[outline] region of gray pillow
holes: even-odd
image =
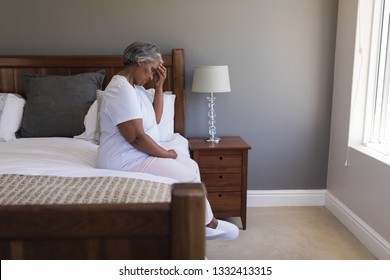
[[[93,73],[86,73],[70,76],[62,76],[31,74],[24,74],[22,75],[26,97],[26,102],[21,127],[16,135],[19,137],[72,137],[80,134],[85,130],[84,123],[84,118],[87,113],[89,108],[96,98],[96,90],[102,88],[102,84],[106,70],[100,70]]]

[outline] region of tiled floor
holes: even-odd
[[[240,230],[240,236],[235,240],[230,241],[222,240],[213,240],[207,241],[206,246],[207,258],[211,260],[234,259],[247,260],[251,259],[276,260],[362,260],[376,259],[349,230],[341,223],[324,207],[261,207],[259,208],[248,208],[247,223],[247,230]],[[231,220],[241,227],[241,224],[238,218],[234,218]]]

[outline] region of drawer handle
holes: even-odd
[[[221,156],[220,155],[219,160],[223,160],[223,156]]]
[[[223,179],[223,175],[219,175],[219,179]]]
[[[218,197],[222,197],[222,194],[220,193],[219,192]]]

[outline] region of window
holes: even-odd
[[[376,20],[374,15],[372,38],[371,36],[371,49],[369,78],[367,100],[366,117],[366,121],[364,137],[364,145],[390,157],[390,98],[389,94],[390,82],[390,27],[390,0],[379,1],[379,12]]]

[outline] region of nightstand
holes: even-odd
[[[236,136],[230,136],[228,137],[222,137],[219,143],[208,142],[201,138],[189,138],[190,150],[193,158],[199,165],[202,182],[206,185],[208,196],[207,196],[213,210],[214,214],[217,218],[234,217],[241,217],[242,228],[246,230],[247,198],[247,184],[248,162],[248,150],[252,148],[240,137]]]

